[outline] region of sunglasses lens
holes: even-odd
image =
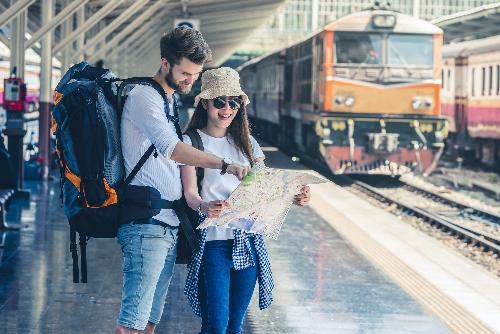
[[[240,108],[240,105],[236,99],[230,99],[229,101],[229,105],[231,109],[236,110]]]
[[[218,97],[214,99],[213,102],[214,107],[218,109],[222,109],[224,108],[226,104],[225,99],[221,98],[222,97]]]
[[[225,108],[226,104],[226,98],[224,97],[218,97],[213,100],[213,104],[215,108],[220,109],[221,109]],[[238,97],[233,97],[228,99],[229,107],[234,110],[238,110],[240,108],[240,104],[241,102]]]

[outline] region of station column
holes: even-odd
[[[42,164],[42,179],[47,179],[49,168],[51,146],[50,145],[50,136],[49,131],[52,89],[51,87],[52,71],[52,39],[53,33],[51,32],[46,34],[41,40],[41,55],[40,78],[40,96],[39,101],[40,107],[39,130],[39,144],[40,160]],[[48,23],[52,18],[54,10],[54,5],[53,0],[46,0],[41,3],[42,9],[42,26]]]

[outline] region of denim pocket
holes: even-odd
[[[141,224],[140,236],[143,238],[163,238],[166,234],[166,228],[162,226],[158,225],[148,224],[143,224],[142,226]]]

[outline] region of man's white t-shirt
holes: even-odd
[[[182,188],[179,168],[176,162],[170,159],[171,155],[179,141],[173,122],[169,121],[165,113],[164,100],[153,87],[141,85],[136,85],[128,95],[124,108],[121,123],[121,140],[126,176],[130,173],[140,159],[150,146],[153,143],[160,154],[155,158],[152,154],[147,160],[131,182],[132,185],[149,186],[159,190],[161,198],[171,201],[179,199],[182,194]],[[178,226],[179,222],[175,212],[170,209],[163,209],[154,218],[173,226]],[[173,105],[171,101],[169,107],[172,116]]]
[[[232,192],[236,189],[240,182],[234,175],[228,174],[221,175],[220,170],[214,169],[204,169],[204,177],[202,181],[202,190],[200,195],[204,201],[226,200]],[[250,166],[249,160],[245,156],[228,137],[219,138],[210,136],[199,130],[197,130],[203,142],[204,151],[222,157],[231,159],[234,163],[245,166]],[[220,227],[207,227],[207,241],[216,240],[222,240],[233,239],[233,229]],[[265,157],[263,152],[260,146],[252,136],[250,139],[253,150],[253,155],[254,159]],[[191,145],[190,138],[184,134],[184,143]]]

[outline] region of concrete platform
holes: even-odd
[[[272,265],[277,284],[274,303],[269,310],[259,311],[255,294],[246,318],[243,333],[449,333],[450,329],[376,267],[312,208],[294,208],[290,213],[278,240],[268,242]],[[3,245],[0,250],[0,333],[112,333],[120,302],[121,276],[120,250],[115,240],[90,240],[88,248],[89,284],[72,284],[67,222],[60,207],[58,181],[47,183],[28,183],[33,192],[30,204],[13,203],[8,212],[8,223],[19,223],[23,227],[17,231],[0,232]],[[182,292],[185,278],[185,268],[177,266],[169,293],[163,317],[157,333],[196,333],[199,329],[199,319],[193,315]],[[290,168],[289,159],[272,150],[267,152],[271,165]],[[339,197],[334,203],[341,203],[344,199]]]
[[[487,271],[475,263],[431,237],[403,222],[393,215],[364,201],[360,201],[355,195],[331,183],[327,184],[315,185],[313,189],[315,196],[310,206],[344,237],[409,293],[455,331],[465,333],[500,333],[500,278]]]

